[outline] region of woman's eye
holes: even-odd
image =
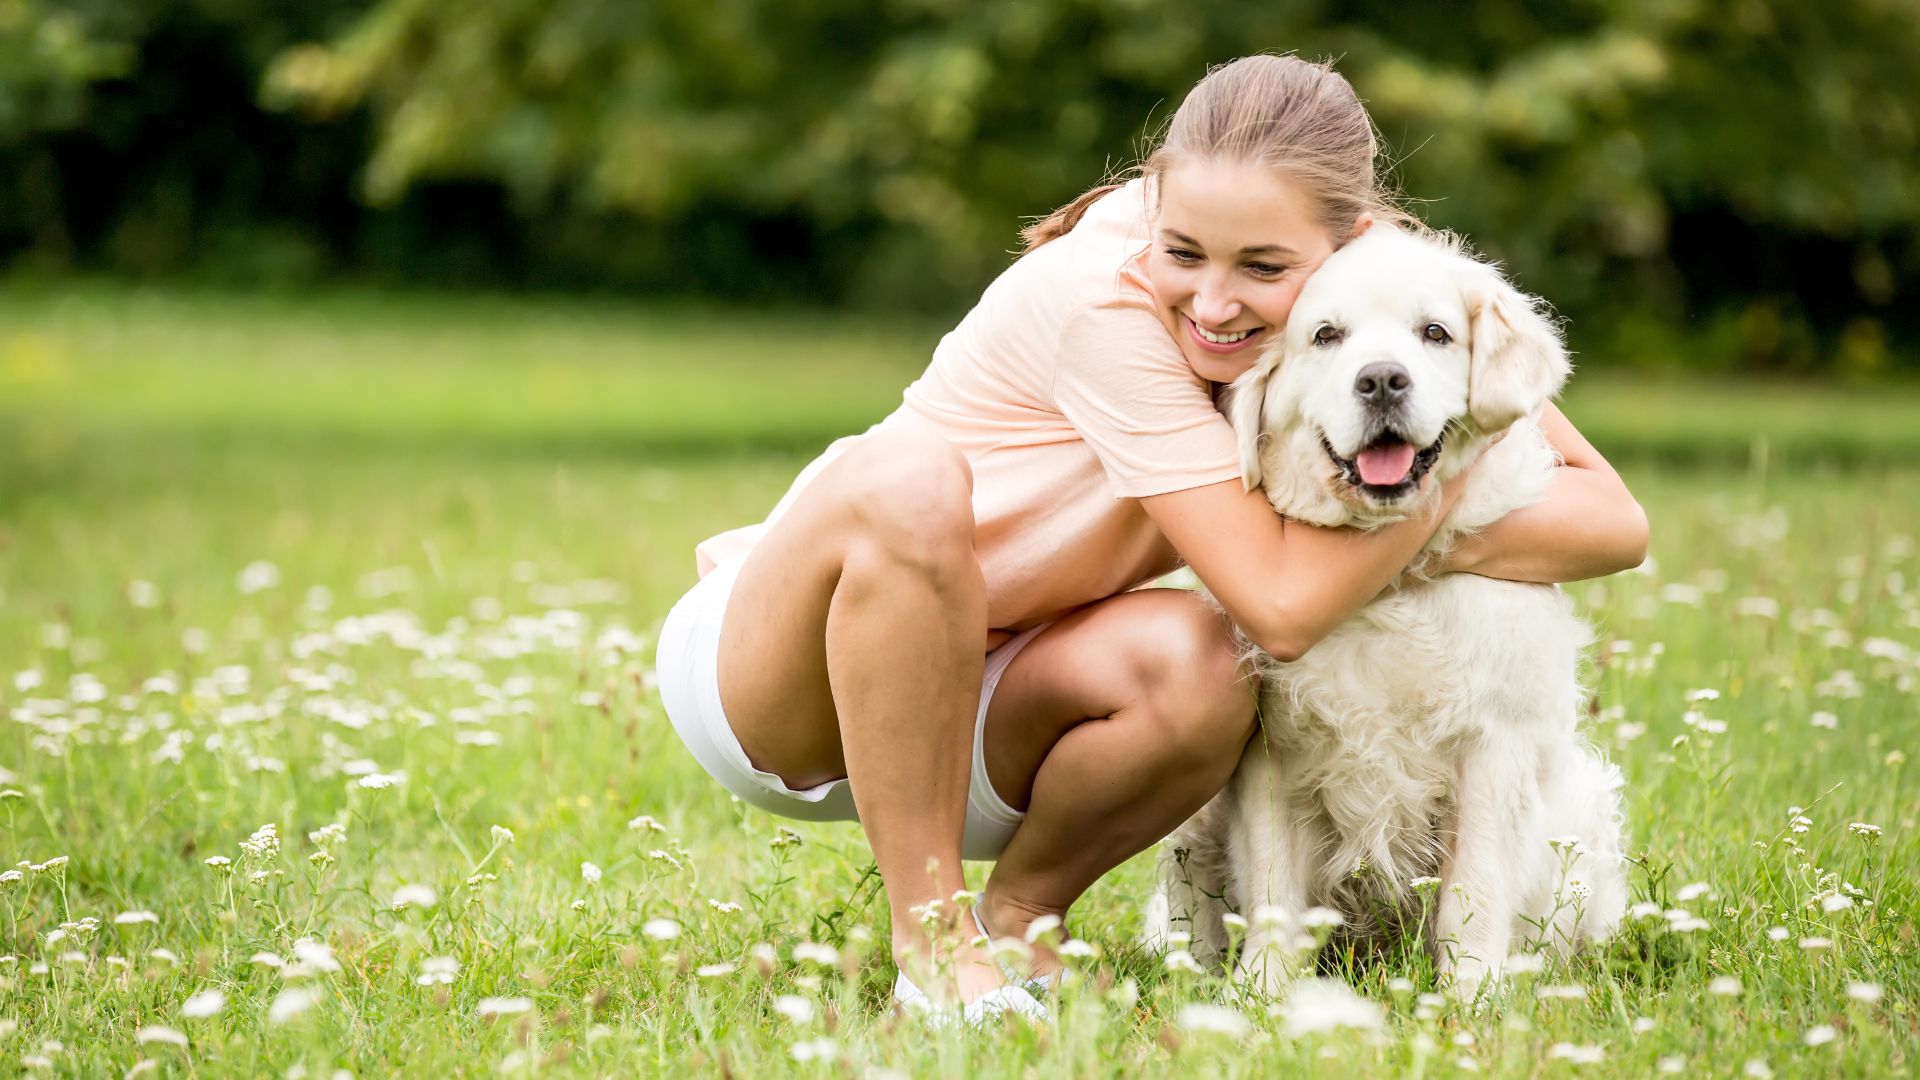
[[[1283,266],[1263,263],[1247,263],[1247,269],[1260,276],[1273,276],[1284,272],[1287,268]]]
[[[1313,343],[1318,346],[1327,346],[1335,343],[1341,338],[1341,330],[1329,324],[1318,327],[1312,337]]]
[[[1423,329],[1423,336],[1427,341],[1438,344],[1447,344],[1452,341],[1452,337],[1443,325],[1436,323],[1430,323]]]
[[[1198,262],[1200,258],[1197,253],[1187,249],[1177,248],[1166,248],[1165,253],[1178,263],[1187,264]]]

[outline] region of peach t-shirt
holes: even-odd
[[[863,434],[839,439],[802,472],[766,521],[776,521],[805,486],[839,455],[873,433],[909,424],[930,427],[963,452],[972,467],[976,550],[987,587],[989,628],[1026,629],[1161,575],[1177,566],[1177,555],[1137,499],[1238,477],[1236,440],[1212,399],[1211,386],[1186,363],[1151,298],[1142,266],[1148,247],[1144,182],[1137,180],[1095,202],[1072,231],[1021,257],[988,287],[977,306],[938,344],[928,370],[905,391],[901,407]],[[697,546],[700,572],[744,556],[767,526],[762,524],[720,534]]]

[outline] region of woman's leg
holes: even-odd
[[[1195,594],[1177,590],[1143,590],[1114,597],[1065,618],[1031,641],[1011,662],[990,703],[984,740],[987,768],[998,793],[1026,815],[997,863],[982,900],[982,916],[997,936],[1020,936],[1039,915],[1063,913],[1101,875],[1164,837],[1223,788],[1255,728],[1255,699],[1235,656],[1227,619]],[[1053,958],[1042,956],[1037,970],[1053,967]]]
[[[963,455],[936,436],[892,431],[870,438],[824,469],[746,558],[723,620],[718,669],[722,705],[749,760],[797,789],[845,776],[888,893],[895,954],[926,980],[929,942],[912,908],[938,897],[952,913],[951,894],[964,887],[960,853],[987,626],[985,588],[973,550],[971,475]],[[963,946],[954,966],[963,1000],[1000,985],[996,970],[977,950]]]

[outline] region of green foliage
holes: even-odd
[[[816,234],[866,243],[851,282],[895,296],[923,286],[964,292],[1003,265],[1017,218],[1046,211],[1137,156],[1142,140],[1209,64],[1263,48],[1338,55],[1400,158],[1402,187],[1433,222],[1467,232],[1567,309],[1594,317],[1651,309],[1668,320],[1732,299],[1789,304],[1788,318],[1886,317],[1920,217],[1920,24],[1905,5],[1866,0],[1819,4],[1621,0],[1609,3],[1433,5],[1230,2],[1184,5],[1071,1],[981,5],[922,0],[796,3],[762,0],[634,5],[607,0],[495,0],[457,5],[388,0],[332,43],[288,52],[271,73],[269,99],[325,113],[358,103],[372,107],[379,139],[363,178],[368,197],[385,202],[423,179],[482,176],[505,184],[526,207],[614,208],[664,223],[715,213],[803,219]],[[1731,244],[1770,247],[1796,267],[1757,276],[1711,248],[1720,219],[1738,223]],[[1811,361],[1750,335],[1737,344],[1764,359]],[[1835,245],[1810,263],[1800,246]]]
[[[131,65],[133,42],[124,25],[122,5],[111,1],[79,4],[49,3],[45,0],[0,0],[0,145],[38,131],[70,128],[84,119],[87,92],[96,82],[124,75]]]
[[[1433,223],[1463,231],[1574,319],[1594,358],[1631,363],[1879,372],[1920,353],[1920,24],[1905,0],[1576,0],[1477,0],[1473,4],[1298,0],[1037,0],[983,5],[946,0],[186,0],[0,0],[0,251],[30,265],[296,281],[335,271],[393,278],[788,298],[956,314],[1008,260],[1021,218],[1043,213],[1131,163],[1207,65],[1264,49],[1334,57],[1374,111],[1408,202]],[[1671,344],[1674,327],[1689,327],[1693,354]]]

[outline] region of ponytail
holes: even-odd
[[[1034,221],[1022,229],[1020,235],[1024,245],[1022,252],[1028,252],[1071,231],[1096,201],[1124,185],[1118,183],[1108,183],[1091,189],[1046,216]]]

